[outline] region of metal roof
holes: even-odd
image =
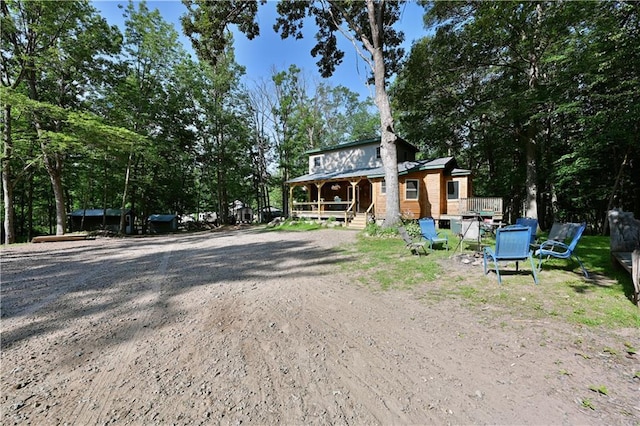
[[[121,216],[122,209],[106,209],[106,214],[104,214],[105,210],[103,209],[77,209],[68,214],[69,216],[76,217],[97,217],[108,216],[106,217]],[[131,214],[131,209],[125,209],[125,215]]]
[[[177,215],[173,214],[153,214],[148,217],[148,221],[151,222],[170,222],[177,218]]]
[[[314,173],[305,175],[288,180],[287,183],[299,183],[317,181],[344,180],[355,177],[378,178],[384,178],[385,174],[383,166],[372,168],[363,168],[339,172]],[[471,174],[470,170],[456,168],[455,157],[444,157],[439,159],[429,160],[409,161],[398,163],[398,175],[404,175],[418,171],[444,169],[448,167],[452,167],[451,176],[462,176]]]

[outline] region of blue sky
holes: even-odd
[[[310,26],[304,28],[305,39],[299,40],[288,39],[283,40],[272,29],[276,16],[275,1],[271,1],[259,8],[258,21],[260,25],[261,35],[253,40],[248,40],[240,33],[234,33],[236,61],[246,68],[245,82],[250,85],[255,81],[269,78],[274,67],[279,71],[286,69],[292,64],[296,64],[311,79],[321,79],[315,63],[317,59],[312,57],[310,53],[315,41],[315,29]],[[367,88],[365,81],[369,73],[368,67],[356,54],[353,46],[340,35],[339,47],[345,51],[345,58],[328,82],[334,86],[343,85],[364,97],[373,95],[373,88]],[[427,34],[422,22],[424,10],[413,2],[408,2],[403,12],[401,21],[398,27],[405,32],[405,48],[408,52],[412,42]],[[157,8],[165,20],[175,26],[178,33],[183,34],[179,18],[187,11],[180,0],[167,0],[165,1],[146,1],[150,9]],[[123,9],[118,8],[119,3],[126,7],[128,0],[101,0],[92,2],[110,24],[123,26]],[[187,50],[191,50],[190,41],[182,35],[181,40]]]

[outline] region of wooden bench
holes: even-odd
[[[611,235],[610,243],[612,259],[631,274],[633,285],[632,301],[640,308],[640,221],[634,218],[632,213],[614,209],[608,212],[608,218],[610,227]]]
[[[89,239],[92,238],[88,235],[69,234],[71,235],[57,235],[39,236],[35,237],[30,241],[33,243],[56,242],[69,241],[76,241]]]
[[[640,308],[640,250],[635,250],[632,252],[613,252],[612,256],[625,270],[631,274],[634,289],[633,290],[632,301]]]

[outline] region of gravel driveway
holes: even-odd
[[[111,424],[367,424],[640,424],[640,379],[632,377],[640,368],[636,357],[602,356],[602,347],[638,337],[634,330],[621,337],[545,321],[509,321],[467,308],[457,300],[425,301],[414,291],[377,292],[358,284],[349,271],[358,267],[353,258],[335,248],[354,241],[357,233],[338,229],[309,232],[266,232],[253,228],[146,238],[100,239],[77,242],[30,244],[2,249],[2,333],[1,396],[2,424]],[[609,395],[588,391],[589,385],[607,385]],[[575,340],[582,341],[578,357]]]

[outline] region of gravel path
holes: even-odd
[[[110,239],[60,243],[31,244],[2,249],[2,351],[0,404],[2,424],[137,424],[482,424],[640,424],[640,380],[632,376],[640,367],[636,357],[602,356],[602,348],[619,338],[637,339],[636,329],[620,337],[543,321],[517,322],[492,319],[491,312],[475,312],[454,300],[426,301],[415,291],[376,292],[357,284],[340,264],[358,264],[335,248],[353,242],[357,233],[343,230],[308,232],[268,232],[247,228],[238,230],[146,238]],[[606,396],[588,390],[589,385],[606,385],[611,392]],[[586,357],[584,348],[593,348],[593,357]],[[582,341],[579,357],[574,341]],[[583,402],[587,396],[593,407]]]

